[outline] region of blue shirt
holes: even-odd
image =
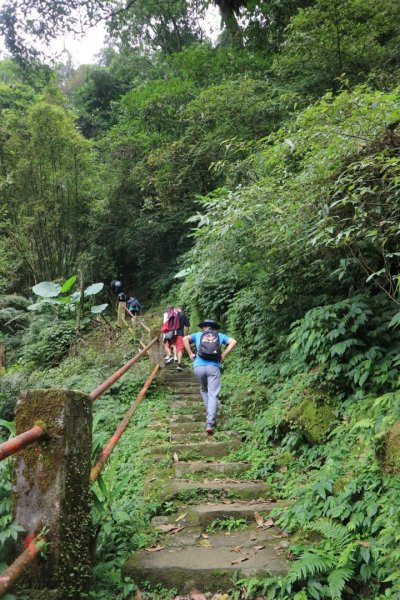
[[[221,368],[221,363],[216,361],[206,360],[196,355],[196,356],[193,362],[193,367],[195,368],[201,366],[210,366],[208,365],[215,366]],[[190,339],[194,342],[196,346],[196,351],[200,344],[200,340],[202,335],[204,331],[193,333],[190,334]],[[227,334],[222,333],[218,333],[220,344],[227,346],[231,338],[226,335]]]

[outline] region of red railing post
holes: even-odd
[[[91,471],[90,478],[93,483],[96,480],[102,468],[109,457],[112,451],[118,442],[126,428],[133,414],[143,398],[147,391],[159,368],[157,364],[146,381],[144,385],[122,421],[117,428],[115,432],[101,453],[95,465]]]
[[[29,545],[8,568],[4,572],[0,574],[0,597],[2,597],[24,573],[37,556],[41,553],[45,544],[43,541],[37,540],[33,540]]]
[[[30,429],[20,434],[1,444],[0,445],[0,461],[8,457],[31,444],[40,440],[44,438],[46,434],[45,428],[43,426],[35,425]]]
[[[90,393],[90,398],[94,401],[108,389],[112,385],[147,352],[158,340],[158,336],[152,339],[152,341],[122,367],[118,370],[105,381]]]

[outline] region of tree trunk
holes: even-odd
[[[237,47],[242,48],[243,46],[243,37],[241,29],[238,23],[236,15],[241,7],[247,6],[245,0],[214,0],[220,11],[222,20],[232,44]]]

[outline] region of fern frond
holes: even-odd
[[[333,561],[329,557],[308,551],[303,553],[298,560],[294,562],[286,579],[287,583],[293,583],[300,580],[305,580],[309,577],[317,573],[322,573],[327,571],[333,567]]]
[[[308,528],[319,533],[329,541],[335,553],[343,551],[352,540],[351,534],[345,526],[330,519],[320,519],[314,523],[310,524]]]
[[[342,592],[345,586],[346,582],[350,580],[354,575],[354,569],[348,566],[344,567],[341,567],[334,570],[329,574],[328,579],[329,589],[332,600],[341,600],[342,596]]]

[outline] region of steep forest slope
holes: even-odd
[[[223,396],[245,440],[238,458],[253,460],[253,476],[270,481],[279,496],[294,500],[280,523],[294,535],[291,555],[294,560],[290,578],[254,584],[247,598],[260,592],[270,598],[397,598],[400,592],[397,543],[400,529],[400,513],[397,500],[400,483],[399,411],[400,319],[399,229],[400,133],[399,30],[400,4],[386,0],[263,0],[199,2],[177,0],[167,3],[141,0],[104,12],[104,3],[73,3],[60,14],[47,2],[28,1],[24,10],[47,6],[35,31],[21,18],[19,2],[5,2],[0,15],[0,29],[15,57],[0,61],[0,343],[6,345],[9,359],[0,381],[0,419],[13,416],[9,390],[14,377],[28,378],[31,372],[59,360],[75,338],[75,323],[63,316],[42,328],[43,315],[27,312],[32,285],[40,281],[63,281],[77,272],[86,283],[122,278],[126,287],[152,306],[161,301],[184,302],[194,324],[204,317],[216,318],[240,343],[224,375]],[[110,38],[96,65],[46,67],[27,41],[27,34],[49,36],[74,26],[69,8],[82,10],[86,20],[106,18]],[[221,8],[222,29],[217,40],[206,39],[207,5]]]

